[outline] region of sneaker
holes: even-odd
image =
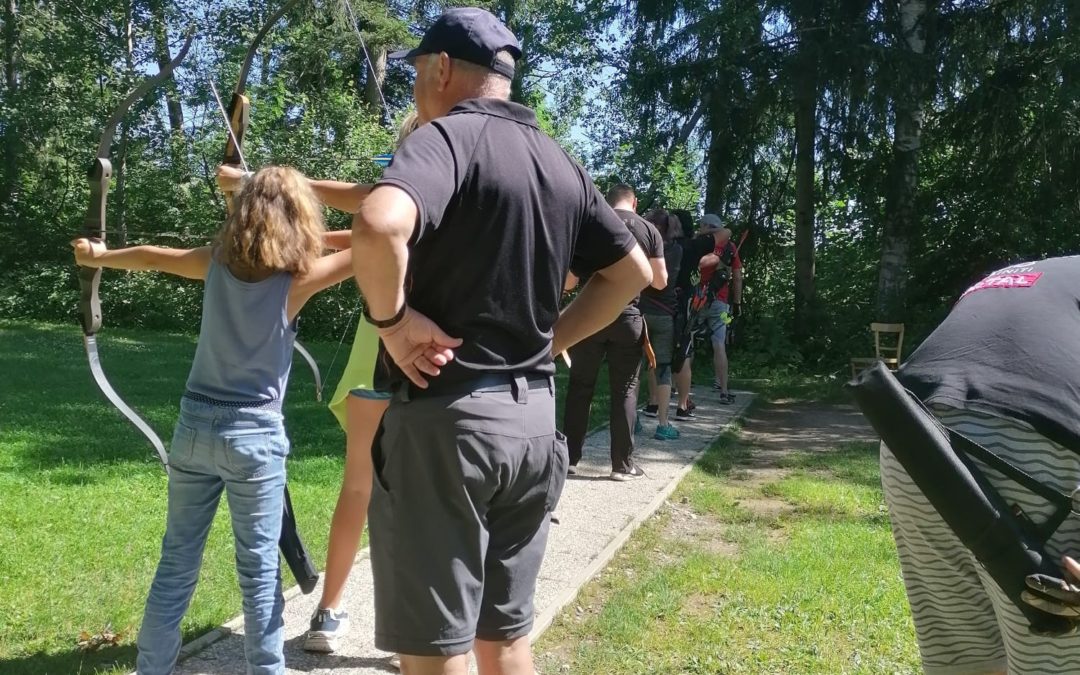
[[[688,397],[687,412],[693,412],[697,407],[692,397],[692,396]]]
[[[658,416],[658,405],[647,405],[643,412],[645,416],[649,417],[654,418]]]
[[[712,385],[712,389],[718,391],[723,392],[724,388],[721,386],[719,382],[715,381],[714,381]]]
[[[636,465],[632,465],[631,470],[627,472],[619,471],[612,471],[608,477],[612,480],[622,482],[633,480],[644,477],[645,473]]]
[[[309,630],[305,636],[303,647],[304,651],[330,653],[337,651],[340,641],[346,636],[349,626],[349,617],[346,611],[336,611],[331,609],[317,608],[315,613],[311,620]]]
[[[658,425],[654,435],[654,438],[658,440],[674,440],[680,438],[680,432],[671,425]]]
[[[692,409],[687,409],[677,408],[675,417],[679,420],[686,420],[694,418],[695,416]]]
[[[732,405],[735,401],[735,396],[729,393],[722,393],[719,398],[718,402],[722,405]]]
[[[568,465],[567,472],[568,475],[577,475],[577,472],[576,465]]]

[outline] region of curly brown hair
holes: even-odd
[[[254,271],[284,271],[300,275],[306,274],[323,251],[324,218],[320,204],[304,176],[290,167],[270,166],[260,170],[244,185],[236,199],[236,206],[216,238],[217,255],[222,264],[239,266]]]

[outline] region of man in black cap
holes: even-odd
[[[538,128],[533,111],[508,101],[515,62],[521,53],[517,40],[493,15],[476,8],[449,9],[428,31],[418,48],[391,56],[410,60],[416,69],[415,98],[422,126],[405,141],[353,220],[354,270],[366,300],[368,319],[377,326],[392,367],[395,393],[373,447],[374,483],[369,515],[378,648],[402,654],[402,669],[411,674],[467,672],[467,652],[473,648],[481,673],[533,673],[528,637],[534,617],[533,596],[552,512],[561,494],[567,468],[566,440],[555,433],[554,355],[609,324],[651,278],[650,266],[628,231],[595,188],[586,172]],[[593,274],[576,301],[559,315],[560,290],[570,267]]]

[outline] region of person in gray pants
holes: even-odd
[[[545,548],[551,514],[561,494],[567,467],[566,440],[555,431],[554,355],[607,325],[652,277],[650,267],[633,238],[597,191],[587,173],[539,128],[534,112],[508,100],[520,48],[515,37],[490,13],[476,8],[455,8],[441,15],[414,50],[392,54],[416,67],[415,103],[423,125],[401,145],[389,167],[353,219],[354,272],[365,299],[365,314],[382,339],[381,359],[390,366],[393,396],[372,447],[373,486],[369,520],[377,648],[401,654],[404,673],[465,673],[471,648],[481,673],[533,673],[528,635],[533,625],[535,584]],[[593,275],[576,300],[559,315],[562,284],[571,265]]]

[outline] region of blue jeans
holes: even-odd
[[[223,489],[227,496],[235,541],[237,573],[242,594],[245,623],[245,652],[249,675],[276,675],[284,672],[283,639],[283,600],[278,553],[286,475],[285,460],[290,448],[280,411],[251,408],[233,409],[184,399],[169,454],[170,464],[167,522],[159,565],[150,590],[138,639],[138,675],[167,675],[173,671],[181,645],[180,625],[196,586],[205,544]]]

